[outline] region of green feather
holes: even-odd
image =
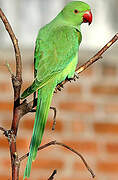
[[[48,84],[42,88],[38,90],[38,95],[37,108],[35,117],[35,121],[33,131],[33,133],[30,145],[30,152],[29,154],[27,163],[24,175],[24,180],[26,176],[28,179],[30,175],[32,161],[34,161],[36,157],[38,148],[41,143],[47,119],[49,110],[52,97],[54,89],[56,85],[56,83],[54,82],[50,82],[52,83]]]

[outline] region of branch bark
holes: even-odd
[[[13,118],[11,128],[9,131],[9,135],[8,139],[10,148],[11,161],[12,169],[12,180],[18,180],[19,178],[19,163],[17,150],[16,145],[16,137],[19,121],[19,115],[20,113],[18,108],[20,104],[20,93],[22,81],[22,65],[20,51],[18,44],[18,41],[12,29],[12,28],[7,19],[1,8],[0,9],[0,18],[1,18],[8,33],[10,37],[13,44],[14,49],[15,53],[16,65],[16,73],[15,77],[12,73],[12,81],[14,92],[14,103],[13,114]]]
[[[39,147],[38,150],[39,151],[43,149],[52,145],[57,145],[62,146],[67,149],[74,153],[78,156],[80,157],[80,158],[83,162],[88,171],[89,171],[94,179],[95,175],[91,168],[89,167],[86,161],[82,155],[72,148],[68,146],[63,143],[58,142],[55,140],[56,141],[52,141]],[[20,158],[18,159],[21,161],[22,161],[27,157],[29,156],[29,151],[28,153],[24,155]]]
[[[52,174],[48,179],[49,180],[53,180],[55,175],[56,173],[57,175],[57,170],[54,170]]]
[[[110,47],[111,46],[118,40],[118,34],[117,32],[113,38],[112,36],[112,39],[101,49],[99,50],[101,51],[99,51],[91,58],[82,65],[79,67],[79,64],[77,65],[76,72],[79,74],[85,70],[91,65],[97,61],[97,60],[101,59],[103,54],[104,54],[104,52],[108,50]],[[67,81],[68,82],[67,78],[66,80],[65,80],[60,84],[57,86],[57,89],[64,85]]]

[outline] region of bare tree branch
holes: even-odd
[[[76,151],[70,147],[62,143],[58,142],[55,140],[56,141],[52,141],[39,147],[38,150],[38,151],[43,149],[49,146],[53,145],[57,145],[62,146],[71,151],[80,157],[80,158],[83,162],[88,171],[89,171],[94,179],[95,175],[91,168],[89,167],[86,161],[81,154]],[[18,161],[21,161],[25,159],[25,158],[29,156],[29,152],[18,159],[20,160]]]
[[[4,24],[7,31],[8,32],[13,44],[15,53],[16,61],[16,76],[17,78],[21,83],[22,79],[22,65],[20,51],[18,44],[18,41],[12,29],[12,28],[7,19],[1,8],[0,9],[0,17],[2,20]]]
[[[0,127],[0,130],[4,132],[7,131],[2,127]]]
[[[20,113],[18,107],[20,104],[20,93],[22,81],[22,65],[20,51],[18,44],[18,41],[12,29],[12,28],[7,19],[1,8],[0,9],[0,17],[3,22],[6,29],[12,41],[15,53],[16,65],[16,75],[15,77],[12,73],[12,81],[14,92],[14,103],[13,114],[13,118],[11,128],[11,130],[9,130],[9,134],[8,138],[10,149],[11,160],[12,170],[12,180],[18,180],[19,178],[19,164],[17,151],[16,146],[16,137],[19,121],[20,118],[19,117]]]
[[[50,107],[50,110],[51,108],[54,112],[53,122],[52,129],[53,130],[55,130],[56,121],[56,117],[57,111],[55,107]]]
[[[49,180],[53,180],[55,175],[56,173],[57,175],[57,170],[54,170],[52,174],[48,179]]]
[[[22,81],[22,63],[21,59],[20,50],[18,45],[18,41],[12,29],[12,28],[7,19],[1,8],[0,9],[0,18],[1,18],[8,33],[12,41],[15,53],[16,65],[16,75],[15,77],[12,73],[12,80],[14,91],[14,109],[13,118],[12,125],[11,129],[15,132],[15,134],[17,133],[18,123],[19,123],[19,119],[16,114],[17,108],[20,104],[20,93]]]
[[[87,61],[81,66],[79,68],[79,65],[77,65],[76,72],[79,74],[89,67],[91,65],[97,61],[97,60],[101,59],[103,54],[104,54],[104,52],[108,50],[110,47],[111,46],[118,40],[118,33],[116,33],[114,37],[101,49],[99,50],[101,51],[99,51],[91,58]],[[63,85],[67,82],[69,81],[67,79],[65,80],[60,84],[57,86],[57,89]]]

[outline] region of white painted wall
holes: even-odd
[[[63,7],[68,1],[69,0],[14,0],[0,0],[0,6],[3,10],[7,16],[19,40],[20,44],[20,46],[27,48],[34,47],[35,40],[37,35],[37,33],[40,27],[51,21]],[[118,18],[117,4],[118,6],[117,0],[112,0],[112,4],[110,0],[83,0],[86,2],[90,5],[92,10],[93,16],[93,22],[89,27],[86,23],[82,25],[83,40],[81,46],[81,48],[86,49],[95,49],[101,46],[106,42],[117,32],[118,24],[116,21],[116,15]],[[7,33],[4,32],[3,27],[1,27],[1,21],[0,24],[0,43],[0,47],[8,47],[11,43],[7,34]]]

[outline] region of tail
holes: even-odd
[[[34,124],[33,133],[30,145],[30,152],[28,158],[27,164],[25,169],[24,178],[22,179],[25,179],[25,177],[29,178],[31,169],[32,161],[34,161],[36,157],[38,148],[41,143],[41,142],[43,135],[45,126],[48,116],[48,114],[50,106],[53,93],[55,86],[56,86],[55,83],[48,83],[47,85],[38,90],[38,94],[37,107],[36,111],[35,120]]]

